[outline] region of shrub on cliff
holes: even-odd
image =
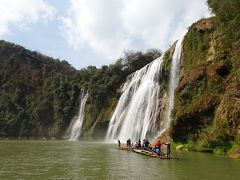
[[[233,18],[238,14],[240,13],[240,1],[238,0],[208,0],[208,3],[213,12],[219,17],[220,17],[221,20],[226,21],[227,21]]]

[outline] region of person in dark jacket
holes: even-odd
[[[171,150],[170,146],[170,142],[168,142],[167,144],[166,142],[167,150],[167,158],[169,159],[170,158]]]
[[[138,148],[141,148],[141,140],[139,138],[138,144]]]
[[[119,149],[121,147],[121,143],[119,139],[118,141],[118,143]]]

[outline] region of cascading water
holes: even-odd
[[[110,140],[119,139],[123,142],[129,138],[136,142],[138,139],[151,138],[155,138],[160,135],[169,127],[171,120],[171,114],[174,107],[174,96],[175,90],[178,84],[179,79],[181,59],[182,45],[183,37],[177,41],[172,59],[170,73],[168,96],[168,103],[166,111],[164,108],[165,104],[163,98],[160,97],[161,91],[161,85],[160,81],[162,74],[162,68],[163,56],[157,59],[150,64],[135,72],[127,81],[124,85],[122,89],[122,94],[112,117],[109,124],[108,129],[106,136],[106,140]],[[163,120],[160,124],[160,116]],[[165,117],[162,116],[164,110]]]
[[[177,87],[179,81],[180,71],[181,59],[182,45],[183,37],[180,39],[179,39],[175,47],[174,53],[172,59],[170,73],[169,85],[168,90],[168,96],[169,96],[168,100],[168,104],[166,113],[166,117],[163,123],[162,132],[166,130],[170,125],[171,119],[171,115],[174,108],[175,90]]]
[[[119,101],[115,111],[110,121],[106,137],[107,140],[112,140],[117,138],[123,141],[129,138],[136,142],[139,138],[142,139],[146,137],[151,137],[151,133],[158,132],[158,126],[156,126],[156,120],[159,113],[158,109],[159,103],[160,84],[161,72],[161,67],[163,60],[162,56],[134,73],[131,78],[127,80],[123,87],[122,91],[123,93]]]
[[[78,140],[79,136],[80,136],[83,122],[84,116],[85,105],[88,98],[88,93],[83,90],[82,88],[80,98],[80,102],[79,113],[77,119],[71,129],[71,132],[69,140],[71,141],[75,141]]]

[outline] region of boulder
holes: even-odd
[[[183,150],[183,145],[178,145],[176,148],[176,150],[180,151]]]

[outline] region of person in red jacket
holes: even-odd
[[[158,140],[156,144],[156,147],[157,151],[156,151],[159,157],[161,154],[161,145],[162,145],[160,140]]]

